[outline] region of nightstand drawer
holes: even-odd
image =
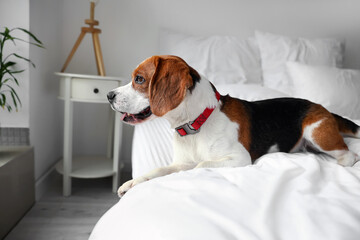
[[[113,89],[119,87],[121,84],[121,80],[105,79],[102,78],[110,78],[108,77],[102,77],[100,76],[97,78],[75,77],[71,78],[70,86],[71,84],[71,90],[70,95],[71,101],[90,102],[102,102],[107,103],[107,93]],[[60,79],[59,98],[64,99],[65,95],[65,83],[66,77],[61,77]]]

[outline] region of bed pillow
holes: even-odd
[[[330,111],[334,113],[356,119],[360,119],[360,70],[341,69],[333,67],[321,66],[313,66],[295,62],[288,62],[286,65],[287,69],[294,86],[294,96],[307,99],[316,103],[322,104],[325,107]]]
[[[232,97],[238,98],[249,101],[254,101],[268,99],[285,97],[289,97],[290,96],[286,94],[269,88],[254,84],[217,84],[216,87],[220,94],[224,95],[228,94]]]
[[[264,32],[256,31],[255,36],[259,47],[261,58],[262,71],[264,86],[285,92],[291,93],[292,87],[287,75],[285,65],[287,61],[295,61],[313,65],[321,65],[338,67],[342,67],[344,51],[344,45],[341,41],[334,39],[312,39],[298,38],[296,39]]]
[[[260,61],[260,55],[255,38],[246,39],[230,36],[214,36],[206,37],[192,36],[166,31],[162,31],[160,35],[159,50],[160,54],[172,55],[176,55],[182,58],[191,66],[210,80],[213,84],[222,83],[256,83],[261,84],[262,80],[262,73]]]

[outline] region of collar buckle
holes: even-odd
[[[193,122],[189,122],[182,125],[174,129],[179,133],[179,134],[181,137],[185,136],[189,134],[195,134],[199,132],[200,131],[200,127],[199,129],[195,129],[192,125],[195,121],[191,121]]]

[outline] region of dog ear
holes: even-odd
[[[193,78],[192,74],[198,76],[198,73],[184,62],[181,58],[170,57],[160,58],[160,56],[157,60],[156,69],[150,83],[149,93],[149,97],[150,105],[152,112],[157,116],[162,116],[171,110],[177,107],[183,100],[186,95],[187,90],[191,88],[194,84]]]

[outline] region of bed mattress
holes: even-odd
[[[333,159],[324,154],[302,153],[291,154],[281,153],[272,153],[261,157],[257,164],[239,168],[197,169],[176,173],[149,181],[138,185],[133,188],[114,206],[100,219],[92,233],[90,240],[105,239],[248,239],[332,239],[337,240],[341,239],[354,240],[360,236],[360,166],[350,167],[343,167],[335,163]],[[351,150],[360,154],[360,140],[347,138],[346,142]]]

